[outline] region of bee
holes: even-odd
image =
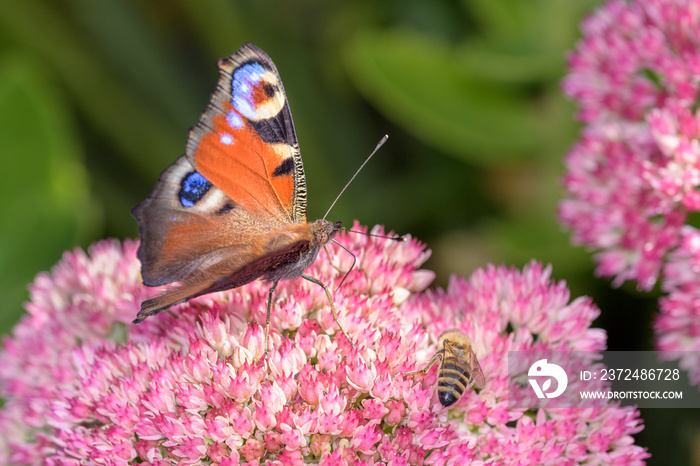
[[[438,343],[439,350],[435,354],[424,369],[405,373],[405,375],[418,374],[425,374],[438,359],[441,363],[438,374],[438,394],[440,402],[444,407],[448,407],[455,403],[463,394],[467,390],[474,385],[481,389],[485,384],[485,377],[472,348],[470,339],[463,333],[456,329],[451,329],[444,332],[440,337]]]

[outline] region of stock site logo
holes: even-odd
[[[566,373],[559,365],[552,363],[548,363],[546,359],[541,359],[532,364],[528,372],[529,382],[538,398],[555,398],[561,395],[568,385],[568,378]],[[555,390],[551,391],[552,379],[556,380],[557,385]],[[547,377],[541,388],[537,379]]]

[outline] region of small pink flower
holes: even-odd
[[[287,401],[283,390],[276,383],[268,384],[261,385],[260,392],[260,396],[262,404],[276,413],[282,410]]]
[[[385,405],[388,411],[385,421],[388,425],[393,426],[397,426],[401,421],[405,415],[406,409],[404,403],[400,401],[396,400],[389,400]]]
[[[262,441],[254,439],[250,439],[245,442],[245,444],[241,447],[240,452],[247,461],[251,461],[262,458],[265,453],[265,447]]]
[[[325,386],[323,381],[319,380],[318,374],[314,371],[310,363],[300,370],[298,378],[299,386],[299,393],[306,402],[311,405],[317,405],[324,394],[324,390]]]
[[[322,409],[324,413],[336,416],[345,411],[347,404],[347,399],[341,395],[339,390],[336,386],[335,388],[330,389],[328,393],[321,399],[320,404]]]
[[[265,442],[265,448],[267,453],[274,453],[279,452],[283,445],[282,439],[282,435],[275,431],[269,431],[264,434]]]
[[[252,359],[247,362],[251,362],[259,360],[265,353],[265,337],[264,328],[260,326],[248,326],[246,331],[242,338],[241,337],[240,347],[246,350],[247,354],[249,354]]]
[[[238,402],[244,402],[250,399],[254,393],[256,393],[259,387],[257,378],[253,375],[251,370],[246,370],[251,366],[247,363],[246,363],[240,367],[235,378],[231,383],[229,393]]]
[[[254,411],[253,416],[253,420],[257,429],[262,432],[266,432],[275,426],[276,422],[275,413],[272,408],[266,406],[261,404],[257,404]]]
[[[372,399],[367,399],[362,401],[363,411],[363,417],[369,421],[375,421],[379,422],[389,411],[383,404],[381,401]]]
[[[275,461],[271,462],[270,464],[282,466],[298,466],[306,464],[304,461],[302,453],[298,450],[283,449],[280,453]]]
[[[369,423],[360,427],[355,431],[352,445],[354,449],[364,454],[371,454],[374,450],[375,444],[381,440],[382,434],[376,423]]]
[[[364,392],[369,392],[372,388],[377,375],[376,365],[371,364],[369,368],[361,359],[355,357],[355,362],[350,367],[347,375],[347,379],[351,386],[357,390]]]

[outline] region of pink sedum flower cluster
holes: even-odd
[[[543,409],[533,412],[507,408],[507,350],[541,349],[601,351],[605,345],[605,332],[589,327],[599,312],[586,297],[571,300],[565,284],[552,282],[549,269],[533,262],[521,271],[496,266],[476,271],[469,280],[453,278],[447,290],[425,291],[434,274],[419,268],[430,254],[415,240],[400,242],[354,234],[340,234],[338,239],[357,255],[358,262],[333,296],[343,325],[358,349],[354,351],[335,325],[323,290],[303,279],[278,285],[271,326],[272,349],[265,355],[263,331],[268,285],[257,281],[241,288],[196,298],[135,326],[130,323],[142,300],[158,292],[141,286],[135,242],[102,241],[92,246],[87,254],[79,250],[67,253],[51,273],[41,274],[32,285],[28,313],[5,340],[0,357],[0,462],[4,464],[107,465],[239,464],[408,465],[642,464],[648,455],[630,437],[643,428],[635,408]],[[425,375],[406,376],[402,373],[421,367],[433,355],[439,333],[455,326],[470,336],[487,380],[482,391],[470,390],[448,410],[439,404],[436,391],[437,366]],[[333,244],[307,272],[336,289],[353,258]]]
[[[614,277],[614,285],[634,279],[640,289],[650,290],[658,280],[669,296],[661,300],[661,314],[656,325],[658,349],[665,351],[699,350],[700,346],[700,310],[692,297],[692,289],[700,285],[700,269],[691,266],[697,254],[697,214],[700,210],[700,115],[697,110],[700,75],[700,0],[613,0],[604,5],[583,22],[583,38],[569,58],[570,71],[562,87],[580,105],[579,117],[585,126],[580,140],[566,157],[567,172],[563,180],[568,196],[560,205],[560,219],[572,230],[574,241],[595,251],[598,275]],[[700,366],[698,357],[692,364],[684,355],[684,365]],[[700,385],[700,375],[696,370],[693,380]]]

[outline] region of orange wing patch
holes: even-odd
[[[213,117],[214,130],[200,137],[195,154],[195,167],[199,172],[238,204],[254,212],[264,211],[275,217],[281,216],[291,218],[292,205],[294,196],[293,159],[291,149],[285,143],[271,144],[263,142],[247,121],[239,128],[231,127],[231,120],[242,121],[239,115],[229,103],[227,115],[219,114]]]

